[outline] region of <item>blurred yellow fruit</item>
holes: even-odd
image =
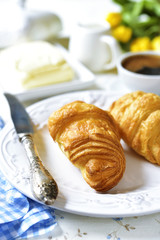
[[[153,38],[151,42],[152,50],[156,50],[160,51],[160,36],[156,36],[158,37]]]
[[[121,23],[121,14],[116,12],[112,12],[107,15],[105,20],[109,22],[110,26],[113,28],[117,26]]]
[[[130,51],[134,52],[139,51],[144,51],[151,50],[152,46],[151,48],[151,42],[150,38],[146,37],[141,37],[134,39],[131,44],[130,47]]]
[[[123,43],[125,43],[129,41],[131,39],[132,35],[132,29],[123,25],[121,25],[113,29],[112,34],[117,40]]]

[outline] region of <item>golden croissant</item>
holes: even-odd
[[[119,182],[122,177],[125,170],[125,159],[123,150],[120,141],[119,135],[116,124],[112,116],[107,112],[91,104],[86,103],[81,101],[75,101],[64,106],[58,110],[52,113],[48,120],[48,126],[50,134],[54,141],[58,143],[60,148],[72,163],[73,164],[80,169],[83,177],[90,186],[97,191],[106,191],[114,187]]]
[[[149,161],[153,163],[160,165],[160,98],[158,95],[151,93],[147,93],[140,91],[135,91],[137,92],[130,93],[123,96],[112,104],[109,109],[112,115],[117,122],[119,129],[120,134],[123,140],[132,148],[139,154],[145,157]]]

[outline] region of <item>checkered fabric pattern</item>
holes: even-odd
[[[36,237],[51,232],[55,228],[56,224],[54,209],[51,209],[50,207],[43,205],[28,198],[22,194],[9,183],[0,171],[0,240],[11,240],[16,239],[20,236],[20,239],[31,237]],[[4,127],[3,126],[3,122],[0,118],[0,126]]]

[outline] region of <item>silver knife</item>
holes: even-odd
[[[41,161],[36,148],[34,144],[32,136],[33,136],[34,130],[33,132],[33,127],[29,116],[23,105],[22,105],[16,97],[11,94],[7,93],[3,93],[8,101],[10,107],[11,115],[14,125],[20,141],[23,145],[30,163],[31,173],[31,184],[33,193],[36,198],[46,204],[49,205],[53,204],[58,194],[58,189],[57,184],[49,172],[46,170]]]

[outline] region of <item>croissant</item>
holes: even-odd
[[[112,116],[107,112],[91,104],[86,103],[81,101],[75,101],[64,106],[58,110],[52,113],[48,120],[48,127],[50,134],[54,141],[58,143],[60,148],[72,163],[81,170],[82,175],[85,180],[91,187],[97,191],[106,191],[114,187],[119,182],[122,177],[125,170],[125,159],[123,150],[121,145],[119,135],[116,124]]]
[[[120,134],[123,140],[133,149],[139,154],[146,158],[149,162],[160,164],[160,98],[158,95],[151,93],[147,93],[140,91],[135,91],[137,92],[130,93],[123,96],[116,101],[110,106],[109,110],[112,115],[117,122]]]

